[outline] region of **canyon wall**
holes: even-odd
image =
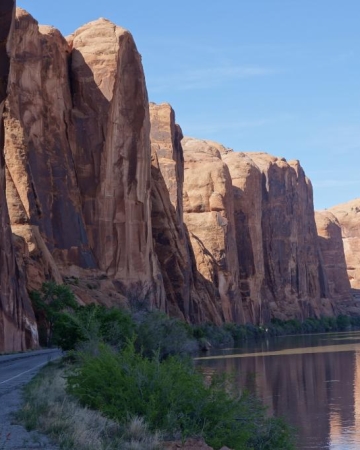
[[[29,289],[38,289],[44,280],[80,279],[73,288],[79,298],[86,302],[93,300],[109,304],[124,300],[119,293],[126,294],[132,286],[141,284],[141,293],[148,302],[165,310],[165,293],[158,261],[153,248],[150,212],[150,127],[148,101],[141,59],[130,33],[103,18],[83,26],[66,40],[54,27],[40,26],[30,14],[18,7],[12,43],[11,66],[6,117],[6,143],[5,148],[8,184],[7,195],[13,231],[25,240],[25,249],[19,252],[26,266]],[[91,294],[86,287],[90,280],[93,288]]]
[[[316,211],[315,216],[319,242],[323,263],[328,291],[328,296],[336,301],[341,310],[351,301],[350,283],[347,271],[346,257],[345,257],[341,226],[338,220],[332,212],[326,210],[322,211]]]
[[[216,246],[220,246],[225,255],[224,241],[210,244],[208,251],[200,242],[198,227],[195,236],[188,220],[185,226],[183,209],[185,208],[185,221],[189,216],[189,205],[183,200],[183,196],[189,197],[189,169],[187,149],[185,140],[185,153],[181,144],[182,132],[179,126],[175,124],[175,114],[169,104],[150,104],[152,156],[152,224],[155,249],[161,266],[167,298],[167,311],[171,314],[195,323],[208,322],[220,324],[226,321],[243,322],[242,306],[231,290],[235,290],[234,278],[231,279],[231,288],[227,289],[230,283],[224,279],[232,275],[216,259]],[[223,228],[218,226],[215,212],[214,217],[202,223],[205,236],[210,228],[216,227],[224,237]],[[196,172],[192,181],[197,187]],[[200,259],[204,264],[199,263]]]
[[[9,68],[10,67],[8,54],[9,46],[9,37],[12,31],[16,3],[12,0],[3,0],[0,5],[0,221],[1,225],[0,244],[0,351],[20,351],[29,348],[36,347],[38,341],[37,330],[34,316],[26,289],[24,276],[16,260],[11,230],[5,191],[6,184],[5,177],[4,142],[4,133],[3,112],[8,82]]]
[[[184,213],[184,221],[188,229],[191,243],[194,253],[198,270],[203,277],[210,282],[213,288],[212,296],[222,311],[223,321],[240,323],[244,322],[244,317],[242,304],[238,286],[239,269],[236,248],[236,242],[234,216],[234,206],[230,173],[226,164],[222,161],[220,151],[215,143],[189,138],[185,138],[182,142],[185,162],[183,203]]]
[[[83,26],[66,39],[54,27],[40,26],[30,14],[18,7],[10,47],[10,70],[4,42],[10,29],[13,2],[6,2],[8,15],[2,15],[4,38],[1,45],[1,114],[3,108],[9,71],[8,96],[5,107],[5,158],[1,159],[1,216],[3,233],[0,239],[1,259],[1,327],[0,348],[5,346],[4,337],[17,348],[36,345],[34,321],[26,290],[38,289],[45,280],[70,283],[79,300],[86,304],[93,301],[110,306],[141,302],[193,323],[212,322],[218,324],[229,322],[262,324],[274,317],[284,319],[335,314],[342,309],[338,306],[350,296],[345,274],[342,243],[334,220],[318,216],[318,237],[314,217],[311,185],[299,163],[263,153],[234,152],[215,142],[183,137],[170,104],[149,105],[141,59],[131,34],[103,18]]]
[[[294,318],[303,319],[310,316],[332,315],[338,311],[336,304],[340,297],[330,294],[324,274],[325,269],[319,245],[314,215],[312,187],[298,161],[289,161],[263,153],[248,153],[234,152],[214,142],[191,139],[185,139],[184,144],[185,165],[184,218],[191,234],[199,271],[215,285],[223,269],[231,268],[226,278],[232,281],[233,289],[230,304],[239,304],[243,309],[245,321],[259,324],[268,322],[273,317],[284,319]]]
[[[341,233],[343,241],[346,261],[346,267],[348,276],[352,289],[356,290],[360,290],[360,199],[358,198],[346,203],[338,205],[328,209],[327,211],[335,216],[341,228]]]

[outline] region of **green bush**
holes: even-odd
[[[337,318],[337,326],[340,331],[343,331],[350,327],[350,318],[347,316],[343,315],[339,315]]]
[[[231,331],[225,326],[217,326],[213,324],[209,323],[193,326],[193,336],[197,339],[204,339],[208,341],[213,347],[232,347],[234,344],[234,340]]]
[[[148,359],[136,352],[134,344],[130,341],[120,353],[116,353],[103,344],[99,348],[99,354],[95,357],[82,353],[81,364],[68,378],[68,388],[70,393],[78,398],[82,404],[101,411],[108,417],[122,423],[135,416],[143,417],[151,431],[161,430],[169,437],[203,436],[208,443],[217,449],[224,445],[237,449],[292,449],[287,427],[276,419],[267,419],[263,409],[258,402],[247,394],[235,396],[228,393],[226,380],[214,378],[210,384],[206,385],[202,374],[196,371],[190,362],[186,362],[175,357],[169,357],[161,362],[158,358]],[[277,433],[271,432],[277,428]]]
[[[136,332],[136,347],[138,351],[141,351],[144,356],[152,357],[154,354],[158,354],[161,360],[171,355],[188,355],[198,351],[198,344],[191,334],[191,328],[184,323],[177,319],[170,318],[165,314],[156,310],[136,314],[135,319],[137,323]]]

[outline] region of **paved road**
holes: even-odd
[[[0,449],[12,450],[39,449],[54,450],[57,448],[50,444],[46,438],[35,432],[28,432],[21,426],[13,422],[13,415],[21,406],[21,388],[31,380],[38,370],[52,360],[59,358],[62,352],[58,350],[42,350],[38,351],[11,355],[0,356]]]
[[[17,389],[30,381],[40,368],[52,360],[61,357],[61,351],[57,349],[53,350],[43,350],[21,354],[0,356],[0,398],[5,394],[15,389]]]

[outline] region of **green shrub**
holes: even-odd
[[[340,331],[343,331],[350,327],[350,318],[347,316],[343,315],[339,315],[337,318],[337,326]]]
[[[234,340],[231,331],[225,326],[217,326],[213,324],[209,323],[193,326],[193,336],[198,339],[205,339],[214,347],[232,347],[234,344]]]
[[[191,329],[183,322],[177,319],[170,318],[165,314],[156,310],[139,313],[135,317],[137,323],[136,332],[136,348],[145,356],[151,357],[155,354],[158,354],[161,360],[171,355],[188,355],[198,351],[198,344],[191,335]]]
[[[217,449],[224,445],[237,449],[292,449],[287,428],[275,419],[266,419],[263,408],[250,395],[233,396],[228,393],[226,380],[214,378],[210,384],[206,385],[202,374],[196,371],[190,362],[171,357],[161,361],[157,358],[148,359],[136,352],[134,344],[130,342],[118,355],[105,345],[99,346],[99,354],[95,357],[83,354],[80,367],[68,376],[68,388],[70,393],[78,398],[82,404],[101,411],[108,417],[122,423],[135,416],[143,417],[151,431],[161,430],[169,437],[203,436],[208,443]],[[271,433],[276,425],[282,432]],[[266,441],[269,445],[263,446]]]

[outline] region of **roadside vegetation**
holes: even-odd
[[[35,428],[48,434],[64,449],[107,449],[150,450],[161,449],[164,441],[179,440],[185,441],[188,437],[201,437],[216,450],[224,446],[237,450],[293,450],[292,432],[281,419],[267,417],[265,408],[249,393],[235,389],[231,379],[225,376],[206,376],[193,363],[190,356],[210,347],[225,347],[242,346],[244,342],[272,336],[309,333],[341,331],[360,327],[360,318],[343,317],[283,321],[275,320],[265,326],[226,324],[220,327],[209,324],[191,326],[158,311],[148,309],[136,299],[130,310],[110,309],[96,305],[79,306],[68,286],[45,283],[40,291],[31,295],[40,330],[42,346],[55,345],[68,352],[62,364],[48,366],[25,390],[26,402],[20,414],[21,419],[28,428]]]
[[[65,449],[158,449],[165,441],[180,440],[184,442],[188,437],[202,438],[215,449],[227,446],[235,450],[289,450],[294,448],[289,427],[280,419],[268,417],[265,409],[258,400],[248,393],[235,389],[231,379],[224,376],[206,376],[193,364],[189,355],[197,351],[210,331],[207,327],[192,327],[157,311],[136,308],[132,313],[118,309],[107,309],[96,305],[78,306],[69,288],[48,283],[43,286],[42,291],[32,295],[37,317],[50,326],[44,328],[42,339],[48,344],[57,345],[69,352],[61,367],[50,366],[27,387],[25,397],[26,401],[21,413],[21,418],[28,428],[35,428],[47,433]],[[233,334],[224,328],[219,334]],[[135,439],[134,430],[142,430]]]

